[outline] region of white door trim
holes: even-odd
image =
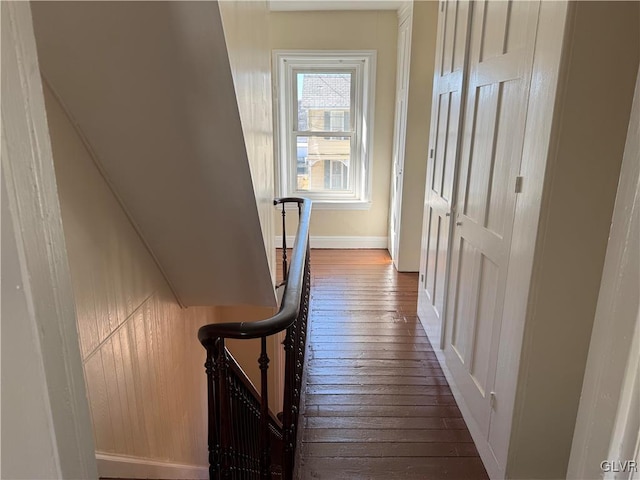
[[[29,2],[2,2],[2,174],[8,213],[15,235],[15,248],[21,274],[21,283],[15,287],[21,289],[27,312],[22,320],[31,324],[29,344],[39,352],[27,361],[42,372],[41,402],[48,412],[49,420],[46,425],[31,425],[32,418],[24,418],[24,428],[38,429],[41,435],[49,435],[53,450],[52,455],[60,478],[97,478],[94,443],[78,340],[75,308],[62,225],[55,175]],[[15,462],[12,475],[28,476],[34,466],[26,462]],[[3,310],[3,333],[7,314],[16,316],[17,312]],[[15,412],[16,415],[29,416],[28,412]],[[12,434],[12,442],[17,442],[19,436]]]

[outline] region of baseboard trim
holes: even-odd
[[[327,249],[386,249],[388,245],[388,237],[368,236],[310,236],[310,248]],[[296,236],[286,236],[288,248],[292,246]],[[280,248],[282,244],[282,236],[275,236],[275,245]]]
[[[418,317],[429,339],[445,377],[448,383],[457,405],[461,412],[465,422],[490,479],[495,480],[502,480],[506,478],[504,469],[498,463],[495,457],[492,449],[467,405],[465,399],[456,384],[453,376],[446,363],[445,353],[440,347],[439,332],[436,338],[431,325],[422,317]],[[428,304],[427,308],[434,308]],[[436,315],[434,311],[432,315]]]
[[[204,466],[190,465],[157,461],[144,458],[100,453],[96,453],[96,457],[99,477],[104,478],[151,479],[174,480],[204,480],[208,479],[208,467]]]

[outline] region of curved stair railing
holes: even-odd
[[[274,205],[282,205],[283,225],[283,274],[284,294],[278,313],[271,318],[254,322],[211,324],[200,328],[198,338],[206,350],[205,370],[207,375],[208,413],[209,479],[258,479],[263,480],[275,478],[292,480],[305,353],[310,287],[309,244],[310,200],[297,198],[274,199]],[[285,355],[285,372],[283,413],[277,417],[271,412],[268,401],[268,371],[270,359],[267,354],[267,337],[287,330],[283,344]],[[261,374],[259,393],[224,345],[227,338],[236,339],[261,339],[261,351],[258,361]],[[299,223],[288,269],[287,260],[285,221],[285,206],[288,202],[298,204]]]

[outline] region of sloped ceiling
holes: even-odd
[[[84,136],[105,176],[154,255],[183,305],[222,305],[245,304],[274,306],[275,299],[261,230],[220,16],[217,2],[33,2],[32,9],[42,73]]]

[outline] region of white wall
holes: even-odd
[[[202,325],[216,320],[214,307],[180,308],[150,255],[93,162],[90,154],[59,103],[47,88],[45,95],[63,222],[76,305],[80,344],[94,431],[96,452],[198,466],[207,465],[206,422],[206,396],[204,367],[205,352],[197,339],[197,329]]]
[[[619,439],[615,428],[617,418],[638,436],[638,412],[640,408],[637,395],[629,405],[631,412],[625,410],[623,393],[629,388],[638,390],[637,380],[639,373],[637,369],[638,355],[637,344],[633,352],[632,343],[637,343],[640,332],[640,306],[638,293],[640,288],[640,74],[636,81],[634,105],[628,131],[625,151],[603,273],[576,425],[567,477],[573,479],[600,478],[603,472],[600,465],[603,460],[618,461],[633,460],[635,443],[632,439],[622,448],[615,444]]]
[[[372,170],[372,204],[370,210],[321,210],[316,208],[312,214],[310,233],[312,237],[318,236],[345,237],[351,236],[378,237],[387,237],[388,227],[389,192],[391,166],[395,99],[395,82],[397,39],[397,16],[395,11],[325,11],[321,12],[270,12],[271,49],[297,49],[320,50],[326,49],[349,50],[377,50],[377,60],[374,137]],[[297,215],[288,214],[287,233],[292,236],[295,232]],[[281,215],[275,210],[274,215],[279,225]]]
[[[640,4],[633,2],[605,2],[571,2],[563,52],[563,61],[552,126],[551,146],[545,168],[539,222],[519,369],[519,376],[507,473],[508,478],[558,478],[566,475],[604,262],[608,236],[622,160],[640,54]],[[524,285],[512,280],[528,270],[522,261],[524,236],[534,233],[520,226],[534,216],[531,199],[541,178],[530,173],[541,149],[544,128],[531,113],[543,96],[539,93],[554,71],[544,68],[547,56],[541,47],[536,52],[521,174],[524,178],[523,194],[519,195],[511,258],[506,298],[504,318],[514,318],[512,304],[524,292],[509,290]],[[504,385],[517,361],[510,352],[515,336],[501,345],[500,364],[505,366],[498,373],[497,385]],[[513,329],[514,322],[502,322],[501,336]],[[554,10],[554,2],[542,2],[542,12]],[[537,33],[539,43],[551,37],[542,30]],[[497,399],[506,397],[497,389]]]

